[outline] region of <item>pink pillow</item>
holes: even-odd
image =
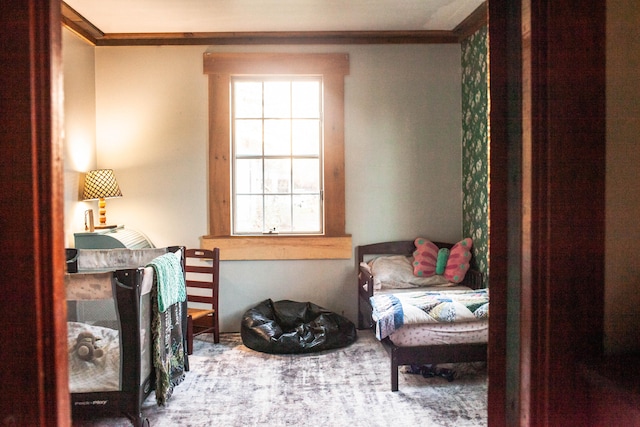
[[[470,266],[469,264],[471,256],[470,250],[472,246],[472,238],[466,238],[457,243],[449,250],[449,254],[443,274],[448,281],[455,283],[460,283],[464,278]],[[421,277],[429,277],[436,274],[436,266],[440,250],[435,244],[428,240],[423,238],[417,238],[414,243],[416,247],[414,254],[414,275]]]
[[[413,254],[414,258],[414,275],[421,277],[430,277],[436,274],[436,266],[439,249],[435,244],[428,240],[421,238],[417,238],[414,242],[416,249]]]

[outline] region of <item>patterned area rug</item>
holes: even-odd
[[[371,331],[358,331],[358,340],[349,347],[304,355],[272,355],[253,351],[243,345],[239,334],[223,334],[219,344],[213,344],[211,335],[200,335],[194,342],[194,354],[189,357],[191,369],[183,383],[179,385],[165,407],[157,407],[153,393],[146,402],[143,411],[152,427],[177,426],[293,426],[320,425],[332,427],[383,426],[485,426],[487,422],[487,385],[486,366],[482,364],[448,365],[456,371],[456,379],[452,383],[441,377],[425,378],[421,375],[412,374],[404,367],[400,368],[399,392],[390,392],[390,371],[388,355]],[[106,419],[83,426],[127,426],[132,425],[125,419]]]

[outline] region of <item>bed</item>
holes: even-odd
[[[68,320],[67,324],[68,340],[69,382],[73,419],[79,419],[120,416],[127,416],[136,427],[145,423],[141,412],[142,404],[155,389],[157,404],[164,405],[171,395],[175,386],[181,382],[189,365],[185,349],[186,299],[182,300],[180,290],[184,285],[184,247],[171,247],[155,249],[67,249],[67,273],[65,277]]]
[[[376,334],[390,355],[391,373],[391,391],[398,391],[398,367],[404,365],[415,365],[485,361],[487,356],[488,316],[488,289],[483,289],[483,277],[479,271],[469,268],[458,283],[452,283],[443,277],[421,277],[414,275],[416,246],[423,238],[412,241],[395,241],[356,246],[356,256],[358,307],[358,329],[376,328]],[[476,317],[472,319],[466,309],[461,309],[458,315],[462,319],[448,319],[444,322],[434,321],[431,315],[420,314],[415,316],[418,322],[421,316],[430,318],[428,323],[406,323],[398,320],[398,308],[408,300],[426,298],[442,298],[441,292],[448,300],[453,300],[444,311],[457,304],[459,298],[466,300],[477,298],[476,302],[468,305]],[[426,241],[442,252],[454,251],[455,245],[449,243]],[[384,319],[391,323],[397,322],[402,326],[388,327]],[[380,315],[386,308],[392,312],[391,316]],[[468,265],[473,265],[471,252],[468,250]],[[486,304],[482,304],[484,297]],[[396,309],[395,320],[393,314]]]

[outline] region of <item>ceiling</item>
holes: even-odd
[[[64,0],[66,4],[103,33],[214,33],[259,32],[394,31],[452,31],[482,4],[485,0],[108,0]]]

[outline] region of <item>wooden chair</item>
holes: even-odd
[[[214,343],[219,343],[218,301],[219,275],[219,247],[212,250],[202,249],[186,249],[185,254],[185,271],[188,307],[187,314],[187,354],[193,354],[193,336],[213,332]]]

